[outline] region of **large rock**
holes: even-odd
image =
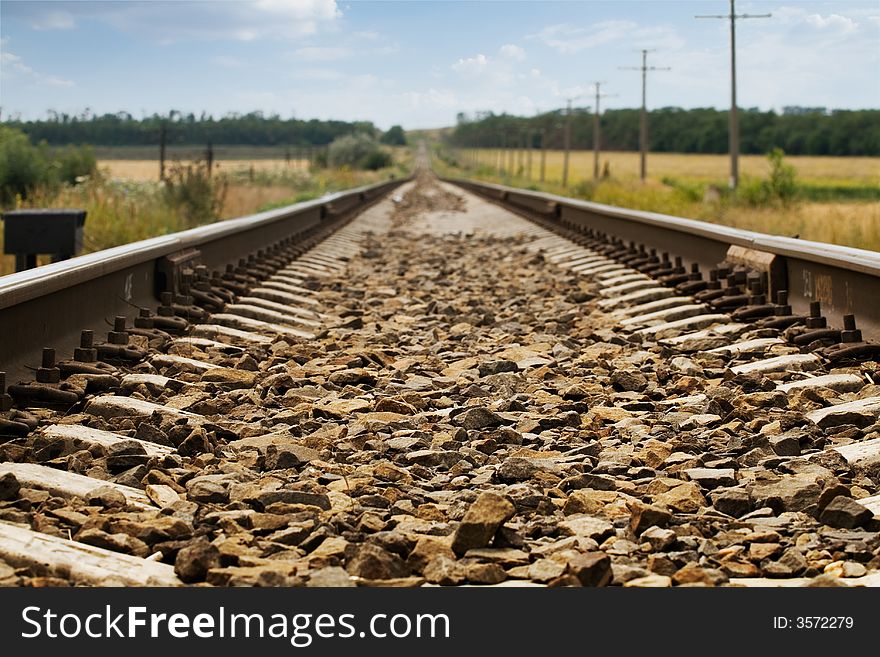
[[[583,553],[570,557],[567,562],[567,571],[576,578],[583,587],[600,587],[608,585],[612,579],[611,558],[603,552],[593,552]]]
[[[686,513],[695,513],[707,505],[707,503],[701,491],[700,486],[693,482],[686,482],[667,491],[656,496],[653,500],[658,504],[664,505],[677,512]]]
[[[775,480],[757,482],[751,489],[750,494],[753,504],[757,507],[768,506],[778,513],[786,511],[805,511],[816,504],[821,493],[821,489],[814,476],[803,474],[783,476]]]
[[[10,472],[7,472],[0,476],[0,501],[13,500],[17,498],[21,486],[14,474]]]
[[[744,515],[752,510],[752,503],[749,493],[743,488],[729,488],[712,494],[711,498],[714,508],[722,513],[735,517],[739,517]]]
[[[469,430],[478,430],[498,426],[504,424],[509,424],[509,422],[495,413],[483,407],[475,407],[464,411],[452,418],[451,423],[456,426]]]
[[[365,544],[348,564],[346,568],[349,574],[369,580],[382,580],[408,576],[409,570],[404,562],[398,555],[371,544]]]
[[[572,536],[581,536],[593,539],[599,543],[608,537],[614,534],[614,527],[611,522],[601,518],[585,515],[573,515],[560,522],[558,526],[561,534]]]
[[[649,505],[636,500],[626,503],[631,513],[630,526],[633,532],[638,535],[651,527],[663,527],[668,523],[672,516],[671,512],[653,505]]]
[[[624,391],[639,392],[644,391],[647,387],[648,381],[643,373],[636,371],[623,371],[619,370],[612,373],[610,381],[613,387],[617,390]]]
[[[515,514],[515,507],[508,499],[495,493],[487,492],[480,495],[477,499],[469,508],[455,532],[451,547],[454,552],[461,555],[469,549],[487,547],[499,528]]]
[[[824,509],[819,517],[821,523],[835,527],[850,529],[864,525],[874,517],[873,512],[847,496],[839,495],[832,500]]]
[[[189,583],[204,581],[211,568],[220,568],[220,551],[205,539],[197,539],[177,552],[174,568],[175,572],[182,581]]]

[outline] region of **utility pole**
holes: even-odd
[[[602,94],[600,90],[602,82],[597,80],[594,84],[595,88],[595,107],[593,131],[593,141],[594,159],[593,174],[594,180],[599,180],[599,159],[601,136],[600,115],[601,117],[600,106],[600,98],[609,96],[606,94]]]
[[[730,0],[730,13],[726,15],[698,15],[694,17],[700,19],[705,18],[728,19],[730,23],[731,71],[731,106],[729,116],[729,146],[731,161],[731,168],[729,186],[733,190],[737,189],[739,177],[738,165],[739,147],[739,131],[736,89],[736,60],[735,27],[737,19],[760,18],[770,18],[772,14],[753,15],[749,14],[735,14],[735,0]]]
[[[527,132],[527,170],[526,174],[527,180],[531,181],[532,177],[532,154],[534,143],[534,132]]]
[[[163,122],[160,128],[159,141],[160,139],[159,150],[159,180],[164,182],[165,178],[166,143],[167,135],[167,130],[166,126]]]
[[[647,53],[651,51],[642,48],[642,63],[641,67],[619,67],[624,70],[640,70],[642,74],[642,100],[640,116],[639,140],[640,152],[640,178],[643,183],[646,179],[646,156],[648,148],[648,132],[646,102],[646,85],[647,71],[656,71],[660,70],[665,71],[672,70],[668,67],[647,67]]]
[[[208,141],[205,153],[206,160],[207,172],[208,177],[211,177],[214,159],[214,152],[212,142]]]
[[[564,156],[563,169],[562,186],[563,188],[567,187],[569,170],[569,161],[571,141],[571,123],[572,103],[573,99],[569,98],[567,101],[566,117],[564,125]]]
[[[508,173],[510,177],[514,177],[515,173],[516,138],[512,135],[510,135],[507,140],[509,145],[508,152]]]
[[[546,164],[546,128],[542,128],[540,134],[541,157],[540,164],[540,182],[545,182]]]
[[[523,152],[524,146],[522,133],[517,135],[516,142],[516,169],[515,171],[518,176],[523,167]]]

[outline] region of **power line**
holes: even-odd
[[[564,153],[562,183],[562,187],[566,187],[568,183],[569,169],[569,161],[571,145],[571,129],[572,107],[572,102],[582,96],[575,96],[566,100],[566,116],[563,129]]]
[[[642,102],[640,116],[639,144],[640,146],[640,178],[644,182],[646,178],[646,155],[648,148],[648,132],[646,102],[646,85],[647,71],[667,71],[672,70],[668,67],[647,67],[647,53],[654,51],[646,49],[642,49],[642,65],[639,67],[618,67],[624,70],[640,70],[642,74]]]
[[[702,19],[706,18],[725,19],[730,20],[731,74],[731,106],[729,118],[729,145],[731,160],[731,171],[729,184],[730,188],[735,190],[738,185],[739,175],[738,166],[739,144],[739,131],[736,92],[736,60],[735,27],[737,19],[762,18],[770,18],[772,14],[755,15],[751,14],[735,14],[735,0],[730,0],[730,13],[726,15],[698,15],[694,18]]]
[[[602,94],[600,89],[603,81],[594,81],[595,93],[595,106],[593,132],[593,149],[594,153],[593,174],[594,180],[599,180],[599,159],[601,136],[600,115],[601,117],[600,100],[603,97],[611,97],[614,95],[608,94]]]

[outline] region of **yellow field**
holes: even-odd
[[[786,161],[795,167],[799,179],[832,184],[874,184],[880,186],[880,157],[844,157],[786,156]],[[648,177],[659,180],[665,176],[702,181],[726,182],[729,175],[730,160],[728,155],[714,155],[667,153],[649,153],[647,157]],[[611,177],[622,180],[637,179],[639,175],[639,154],[635,152],[602,152],[600,156],[600,173],[607,163]],[[570,156],[569,184],[584,180],[593,180],[593,151],[573,151]],[[764,178],[769,172],[769,164],[765,155],[745,155],[740,157],[740,175]],[[558,183],[562,179],[564,151],[547,151],[545,181]],[[460,151],[463,162],[468,163],[475,153],[483,165],[498,166],[499,150],[482,149],[476,151],[466,150]],[[532,152],[532,179],[537,181],[540,173],[540,150]],[[523,163],[523,177],[528,177],[528,170]],[[507,151],[504,163],[507,168],[510,155]],[[520,160],[514,157],[514,168],[518,167]],[[522,162],[527,162],[523,155]]]
[[[464,169],[452,167],[438,159],[434,164],[450,175],[471,176],[516,187],[529,187],[564,196],[580,197],[615,206],[656,212],[772,234],[875,250],[880,250],[880,202],[865,199],[825,201],[803,200],[784,206],[776,202],[759,208],[742,202],[722,202],[710,199],[694,200],[661,182],[665,176],[681,183],[715,184],[724,188],[729,174],[729,157],[725,155],[648,154],[648,179],[645,184],[638,183],[639,154],[630,152],[610,152],[600,154],[600,170],[608,164],[609,176],[597,185],[592,184],[593,152],[578,151],[571,154],[568,187],[562,187],[563,151],[547,151],[545,182],[540,182],[540,151],[533,151],[530,177],[526,156],[513,159],[514,176],[499,176],[497,171],[499,155],[497,150],[460,150],[455,157]],[[875,187],[880,189],[880,158],[858,157],[804,157],[785,157],[796,169],[798,182],[806,187],[850,188],[856,192]],[[765,156],[744,156],[739,160],[742,179],[766,180],[771,169]],[[510,170],[510,151],[504,157],[505,171]],[[475,157],[484,166],[474,170]]]
[[[234,173],[246,176],[252,168],[255,173],[283,174],[287,172],[304,171],[308,170],[308,160],[291,160],[289,166],[284,159],[255,159],[251,160],[214,160],[214,171],[218,173]],[[98,165],[110,178],[123,180],[146,181],[159,181],[159,165],[157,160],[107,160],[99,160]],[[166,173],[175,163],[169,160],[166,164]],[[181,164],[190,164],[190,161],[182,161]]]

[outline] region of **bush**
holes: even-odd
[[[769,193],[785,205],[791,202],[797,194],[796,171],[792,165],[785,163],[784,158],[784,151],[780,148],[774,148],[767,156],[771,166],[771,170],[770,177],[768,181]]]
[[[784,150],[775,147],[767,156],[771,166],[771,171],[767,180],[745,179],[741,181],[737,194],[739,199],[749,205],[756,206],[762,206],[777,202],[786,206],[796,199],[798,192],[798,186],[796,182],[796,168],[784,162]]]
[[[740,179],[736,194],[737,200],[753,207],[760,207],[768,204],[771,199],[769,191],[769,186],[766,181],[748,177],[744,177]]]
[[[44,142],[35,147],[23,132],[0,125],[0,204],[11,205],[17,197],[25,200],[40,188],[54,189],[61,183],[76,184],[81,177],[93,175],[97,169],[97,163],[91,147],[78,147],[70,145],[51,158]]]
[[[335,140],[328,148],[327,159],[328,166],[340,168],[376,170],[391,165],[392,159],[390,155],[380,147],[378,143],[367,135],[361,134],[357,135],[348,135]]]
[[[44,148],[33,147],[26,135],[20,131],[0,126],[0,201],[5,205],[13,203],[18,196],[24,199],[38,187],[48,185],[51,179],[48,159]]]
[[[388,131],[384,133],[380,139],[381,143],[391,145],[406,145],[407,143],[405,133],[400,125],[393,125]]]
[[[199,160],[191,164],[173,163],[165,178],[165,193],[168,204],[182,214],[183,223],[187,226],[193,226],[215,220],[219,217],[223,207],[227,186],[224,178],[216,182],[209,174],[207,164]]]
[[[704,200],[706,189],[704,184],[700,182],[684,181],[665,176],[660,180],[663,184],[673,188],[682,199],[689,202],[699,202]]]
[[[89,146],[77,146],[67,145],[65,149],[56,155],[56,162],[58,177],[62,183],[76,184],[81,177],[94,175],[97,170],[97,163],[93,149]]]
[[[571,189],[571,193],[574,198],[578,198],[586,200],[591,200],[594,198],[596,190],[596,184],[592,181],[583,180],[576,183]]]
[[[384,151],[378,150],[365,157],[361,164],[360,168],[368,170],[377,170],[391,166],[393,162],[391,155]]]

